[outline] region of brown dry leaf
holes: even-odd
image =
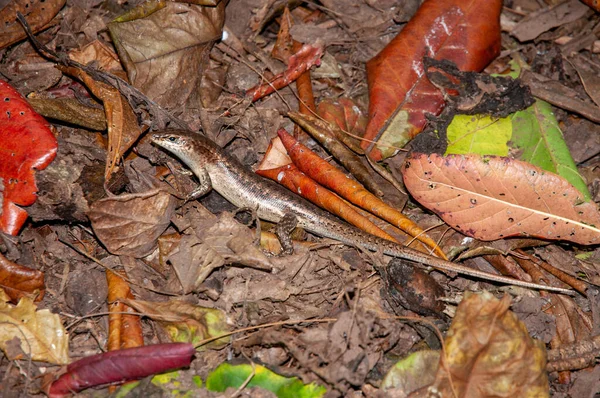
[[[69,52],[69,58],[82,64],[87,65],[93,62],[98,69],[112,73],[126,80],[126,74],[121,65],[118,55],[105,44],[99,40],[95,40],[80,48],[82,49],[76,49]]]
[[[150,254],[155,247],[157,239],[168,226],[175,207],[176,201],[169,193],[158,190],[154,190],[143,193],[128,194],[102,199],[93,204],[88,215],[91,221],[94,232],[110,253],[117,255],[125,255],[140,258]]]
[[[30,26],[33,33],[36,33],[44,28],[60,10],[66,2],[66,0],[13,0],[11,1],[3,1],[0,5],[0,26],[2,26],[0,38],[0,49],[1,49],[27,37],[25,31],[20,23],[16,20],[17,12],[22,13]]]
[[[102,101],[104,105],[106,120],[108,127],[108,139],[107,162],[105,172],[105,180],[108,181],[116,166],[119,161],[124,154],[140,136],[141,130],[137,122],[137,118],[127,100],[122,96],[118,90],[104,83],[97,81],[80,69],[72,67],[60,68],[66,73],[76,77],[82,81],[96,97]]]
[[[132,84],[149,97],[164,107],[171,109],[185,105],[188,108],[201,108],[200,92],[201,78],[207,65],[209,53],[213,43],[221,37],[224,20],[225,1],[220,2],[216,7],[207,7],[176,2],[159,1],[142,4],[108,24],[109,31]]]
[[[588,11],[588,7],[577,0],[570,0],[544,9],[529,15],[517,23],[510,33],[522,42],[534,39],[541,34],[551,29],[578,20]]]
[[[9,260],[0,253],[0,286],[10,298],[10,301],[15,302],[24,297],[29,297],[34,298],[39,301],[43,298],[45,290],[44,279],[44,273],[40,271],[36,270],[20,265]]]
[[[172,300],[168,302],[152,302],[128,299],[124,299],[123,302],[148,317],[161,323],[171,338],[172,342],[189,342],[197,345],[200,341],[226,333],[230,331],[230,323],[225,312],[219,309],[203,307],[182,301],[176,300]],[[229,336],[214,341],[201,347],[205,348],[219,349],[227,345],[231,341]]]
[[[23,359],[22,354],[29,355],[33,360],[47,362],[55,364],[65,364],[69,363],[68,348],[68,335],[58,314],[53,314],[47,309],[36,311],[36,307],[31,299],[23,297],[16,306],[8,304],[9,297],[5,293],[0,291],[0,329],[0,347],[5,353],[9,360]]]
[[[584,202],[580,192],[560,176],[543,170],[528,163],[507,158],[475,155],[452,155],[443,157],[435,154],[429,155],[414,153],[407,158],[403,171],[404,181],[407,188],[417,201],[439,215],[446,223],[467,235],[483,240],[493,240],[511,236],[532,236],[544,239],[560,239],[582,244],[592,244],[600,241],[600,216],[594,203]]]
[[[105,113],[102,108],[95,108],[85,105],[78,100],[73,98],[40,98],[32,93],[26,100],[34,109],[38,113],[47,118],[67,122],[71,124],[84,127],[93,130],[102,131],[107,128]]]
[[[230,213],[222,213],[211,227],[201,230],[196,230],[196,235],[186,235],[182,237],[177,248],[173,249],[166,257],[171,263],[183,288],[185,294],[195,291],[214,269],[218,268],[225,264],[237,263],[255,268],[271,271],[272,265],[270,260],[254,243],[254,236],[251,230],[234,220]]]
[[[434,385],[443,397],[455,396],[460,397],[542,397],[550,395],[546,370],[546,351],[543,343],[530,337],[524,324],[509,310],[510,298],[506,296],[499,300],[489,293],[484,291],[480,294],[467,293],[459,306],[445,341],[446,356],[440,360],[440,364]],[[453,394],[449,378],[451,378],[456,395]]]

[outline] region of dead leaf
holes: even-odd
[[[65,4],[67,0],[11,0],[2,2],[0,12],[0,24],[2,27],[2,35],[0,35],[0,49],[1,49],[27,37],[25,31],[16,18],[18,12],[23,13],[34,34],[41,30],[49,23]]]
[[[26,100],[36,112],[47,118],[57,120],[84,127],[92,130],[101,131],[106,130],[107,127],[105,114],[103,108],[95,108],[82,104],[79,100],[72,98],[39,98],[30,95]]]
[[[42,299],[45,291],[44,278],[44,273],[38,270],[33,269],[20,265],[9,260],[0,253],[0,286],[9,297],[12,302],[16,302],[23,297],[29,297],[34,298],[38,301]]]
[[[160,322],[166,330],[173,342],[189,342],[196,345],[203,340],[223,334],[230,331],[230,323],[225,312],[219,309],[199,306],[179,300],[173,300],[166,302],[152,302],[129,299],[123,299],[124,303],[134,308],[145,316]],[[230,343],[230,337],[224,337],[201,347],[202,348],[220,349]]]
[[[61,68],[64,72],[76,77],[84,83],[93,94],[103,102],[108,130],[108,141],[107,160],[105,172],[105,180],[108,181],[118,163],[126,152],[140,136],[141,130],[137,122],[137,118],[127,100],[122,96],[118,90],[104,83],[95,80],[81,69],[70,67],[66,68]]]
[[[117,54],[105,44],[99,40],[95,40],[87,44],[80,49],[75,49],[69,52],[69,58],[84,65],[94,63],[94,66],[101,70],[109,72],[118,76],[126,80],[126,74],[122,67]]]
[[[225,264],[235,263],[269,271],[273,268],[269,259],[259,248],[254,245],[254,236],[250,230],[233,219],[232,215],[228,213],[222,213],[211,227],[201,230],[196,230],[196,235],[184,235],[179,243],[178,247],[174,249],[166,257],[171,263],[183,288],[185,295],[196,290],[214,269],[218,268]]]
[[[588,11],[588,7],[577,0],[570,0],[541,10],[528,16],[517,23],[510,33],[522,42],[532,40],[544,32],[567,23],[575,21],[579,19]]]
[[[88,216],[91,220],[94,233],[110,253],[117,255],[125,255],[140,258],[150,254],[155,247],[157,239],[168,226],[175,207],[176,201],[169,193],[158,190],[154,190],[143,193],[126,194],[99,200],[92,205]]]
[[[21,359],[11,356],[9,352],[17,352],[16,348],[28,355],[34,360],[47,362],[55,364],[65,364],[69,362],[68,349],[68,335],[58,314],[53,314],[47,309],[36,311],[36,307],[31,299],[23,297],[16,306],[8,304],[9,297],[0,291],[0,322],[2,326],[0,330],[0,347],[10,360]],[[10,346],[17,342],[17,347],[13,347],[7,351],[10,342]]]
[[[149,97],[165,108],[173,109],[184,105],[188,108],[201,108],[201,78],[207,65],[209,53],[215,40],[220,39],[224,22],[225,0],[213,7],[207,7],[168,1],[158,1],[150,4],[145,3],[123,15],[107,25],[114,43],[132,84]]]
[[[403,171],[404,181],[407,188],[417,201],[436,213],[452,227],[470,236],[483,240],[493,240],[511,236],[531,236],[547,239],[560,239],[582,244],[592,244],[600,241],[600,216],[594,203],[583,202],[581,193],[560,176],[543,170],[528,163],[501,157],[482,157],[478,155],[452,155],[443,157],[435,154],[429,155],[414,153],[407,158]]]
[[[144,341],[141,322],[141,319],[130,306],[125,305],[123,299],[133,299],[134,297],[128,284],[117,272],[106,270],[106,276],[108,288],[108,293],[107,300],[109,304],[109,332],[107,346],[108,350],[112,351],[129,348],[139,347],[144,345]]]
[[[510,298],[506,295],[501,301],[485,291],[480,294],[465,292],[465,296],[458,308],[445,341],[445,358],[441,358],[436,380],[433,385],[443,397],[539,397],[548,396],[549,387],[546,369],[546,351],[543,343],[530,337],[524,324],[509,310]]]

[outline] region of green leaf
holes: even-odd
[[[551,105],[544,101],[538,99],[533,105],[512,115],[512,138],[509,146],[519,160],[523,160],[563,177],[582,193],[585,200],[589,201],[591,197],[585,182],[579,173],[565,142],[557,121],[552,111]]]
[[[448,145],[446,154],[465,154],[474,153],[501,156],[508,156],[508,151],[507,142],[511,139],[512,131],[512,124],[510,118],[493,119],[489,116],[477,115],[456,115],[448,127],[447,131]]]
[[[297,377],[287,378],[279,375],[260,365],[255,365],[255,373],[247,387],[257,386],[273,392],[280,398],[314,398],[321,397],[326,393],[326,388],[313,383],[309,384],[304,384]],[[234,365],[223,363],[212,372],[209,375],[206,381],[206,388],[211,391],[219,392],[223,392],[229,387],[239,388],[252,373],[253,369],[250,364]]]
[[[538,99],[533,105],[526,109],[515,113],[506,118],[496,119],[481,115],[472,116],[466,115],[456,115],[447,129],[448,146],[445,155],[454,154],[469,154],[507,156],[530,163],[543,169],[561,176],[571,183],[582,194],[584,201],[591,201],[591,196],[585,182],[579,173],[566,144],[550,104]],[[512,71],[509,76],[515,77],[519,75],[522,66],[514,60],[511,64]]]

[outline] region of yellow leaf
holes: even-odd
[[[57,364],[65,364],[69,363],[68,348],[68,336],[58,315],[52,313],[46,309],[38,311],[32,300],[26,297],[22,298],[16,306],[8,304],[6,296],[0,298],[0,347],[10,360],[17,359],[24,353],[31,356],[33,360],[42,361]]]

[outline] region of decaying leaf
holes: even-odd
[[[10,1],[3,1],[0,5],[0,26],[2,26],[0,38],[0,49],[1,49],[27,37],[25,31],[16,18],[18,12],[23,13],[34,34],[41,30],[49,23],[65,4],[67,0],[12,0]]]
[[[45,290],[44,279],[44,273],[40,271],[25,267],[9,260],[0,253],[0,286],[9,297],[12,302],[17,302],[20,298],[25,297],[33,298],[34,294],[36,295],[35,299],[39,301],[43,298]]]
[[[30,298],[23,297],[16,306],[8,304],[8,297],[4,292],[0,292],[0,341],[0,347],[10,360],[23,359],[23,354],[29,355],[34,360],[47,362],[55,364],[65,364],[69,362],[68,349],[68,335],[62,324],[59,315],[51,313],[48,309],[36,311],[36,307]]]
[[[369,121],[362,146],[375,161],[392,155],[400,148],[421,131],[426,122],[425,114],[438,114],[444,106],[443,96],[424,75],[423,57],[427,56],[439,60],[446,59],[452,61],[462,70],[480,71],[498,54],[500,47],[500,32],[499,19],[503,1],[495,0],[428,0],[423,3],[415,15],[397,36],[375,57],[367,63],[367,75],[369,87]]]
[[[486,291],[480,294],[467,293],[458,308],[445,341],[446,352],[445,358],[440,358],[440,364],[434,385],[442,396],[473,397],[541,397],[548,396],[549,389],[546,369],[546,351],[543,343],[530,337],[524,324],[509,309],[510,299],[507,295],[500,301]]]
[[[0,181],[0,192],[2,196],[0,214],[0,230],[8,234],[17,235],[27,218],[27,212],[18,206],[28,206],[33,204],[37,197],[37,188],[34,175],[34,170],[43,170],[54,160],[57,150],[57,141],[50,129],[50,125],[44,118],[37,114],[22,96],[5,81],[0,80]]]
[[[582,194],[563,178],[521,161],[498,157],[483,157],[476,155],[452,155],[444,157],[435,154],[429,155],[413,153],[406,161],[403,171],[405,185],[418,202],[435,212],[451,226],[470,236],[484,240],[493,240],[511,236],[531,236],[547,239],[560,239],[582,244],[592,244],[600,241],[600,215],[594,203],[584,202]]]
[[[230,331],[230,326],[225,312],[219,309],[203,307],[182,301],[178,300],[172,300],[168,302],[151,302],[138,300],[124,299],[124,303],[134,308],[141,313],[150,318],[161,322],[173,342],[188,342],[197,345],[203,340],[218,336],[226,333]],[[230,337],[228,336],[209,343],[203,346],[198,349],[210,348],[219,349],[230,343]]]
[[[382,382],[381,388],[393,394],[390,390],[395,389],[400,393],[404,393],[406,397],[410,393],[422,387],[432,384],[435,379],[435,370],[438,365],[440,357],[439,351],[430,350],[416,351],[398,362],[388,371]]]
[[[225,264],[235,263],[266,270],[271,270],[272,265],[268,258],[254,244],[254,236],[248,228],[235,221],[230,213],[222,213],[213,225],[201,231],[196,231],[196,235],[184,235],[177,246],[165,257],[172,265],[183,288],[185,295],[197,289],[213,270]]]
[[[363,153],[360,142],[358,138],[363,136],[367,127],[368,119],[364,112],[352,99],[342,98],[336,99],[325,99],[319,102],[317,109],[318,115],[330,123],[338,127],[341,132],[343,132],[346,138],[338,136],[338,138],[354,151],[359,154]]]
[[[167,1],[157,1],[142,4],[108,24],[109,31],[132,84],[149,97],[162,106],[171,109],[185,105],[188,108],[201,108],[201,78],[207,65],[209,53],[213,43],[221,37],[224,20],[225,1],[221,1],[216,6],[211,7]]]
[[[572,0],[558,3],[557,3],[538,12],[531,14],[517,23],[510,33],[522,42],[534,39],[542,33],[554,28],[577,20],[583,16],[589,9],[579,1]]]
[[[110,252],[116,255],[126,255],[138,258],[148,255],[155,248],[157,239],[168,226],[175,207],[176,201],[169,193],[159,190],[155,190],[139,194],[128,194],[102,199],[93,204],[88,215],[91,221],[94,232],[98,238]]]
[[[122,96],[118,90],[102,82],[96,81],[89,75],[82,70],[74,67],[62,68],[67,73],[78,78],[88,87],[91,92],[103,102],[108,130],[108,141],[107,162],[105,172],[105,179],[108,181],[116,166],[124,154],[140,136],[141,130],[137,122],[137,118],[127,100]]]

